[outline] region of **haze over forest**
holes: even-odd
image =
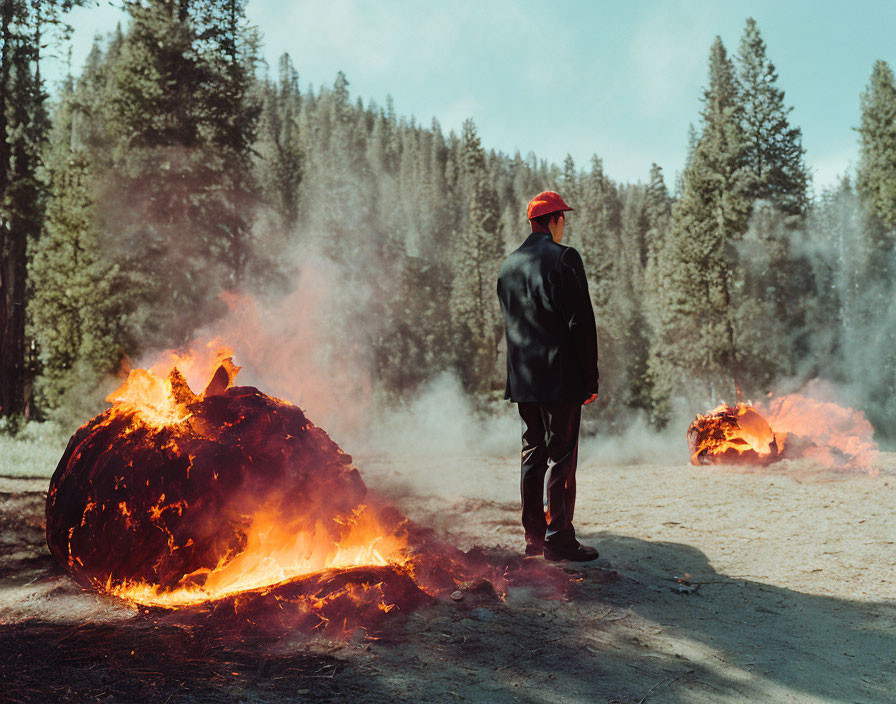
[[[643,182],[617,183],[596,154],[588,163],[548,163],[531,154],[502,154],[483,144],[471,119],[458,134],[397,114],[390,101],[365,103],[352,94],[346,75],[315,91],[300,89],[299,71],[287,54],[267,73],[259,65],[258,35],[245,20],[245,0],[145,0],[128,4],[129,21],[122,31],[96,43],[81,74],[71,76],[51,102],[39,69],[43,44],[58,37],[69,3],[12,1],[2,19],[2,127],[7,136],[0,159],[3,192],[0,261],[0,410],[12,429],[26,416],[77,425],[99,409],[124,362],[192,341],[198,330],[231,329],[235,310],[248,303],[276,313],[280,343],[308,338],[307,311],[314,309],[314,355],[323,375],[352,370],[347,382],[394,403],[411,398],[440,374],[451,373],[483,408],[503,396],[503,333],[494,286],[500,262],[526,237],[525,204],[539,190],[556,189],[574,207],[564,240],[583,254],[599,330],[602,399],[586,412],[602,433],[623,428],[638,414],[661,428],[681,409],[690,414],[735,397],[735,381],[749,398],[796,390],[814,379],[824,380],[839,400],[865,410],[880,437],[892,439],[896,418],[896,314],[892,310],[896,231],[896,79],[884,60],[868,67],[868,85],[861,95],[860,160],[854,173],[829,190],[813,192],[799,125],[794,123],[759,26],[748,18],[737,46],[708,45],[704,97],[694,108],[694,129],[679,179],[654,166]]]

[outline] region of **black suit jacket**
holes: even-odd
[[[505,397],[515,402],[557,403],[561,402],[580,403],[598,391],[599,378],[596,328],[582,259],[575,249],[554,242],[549,232],[533,232],[518,249],[507,258],[501,267],[497,287],[506,329],[507,347],[507,383]]]

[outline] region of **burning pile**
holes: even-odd
[[[203,395],[194,395],[176,366],[165,380],[143,369],[132,372],[126,384],[110,397],[113,407],[77,430],[52,478],[47,505],[47,538],[52,553],[81,585],[107,590],[141,604],[179,606],[227,596],[326,568],[386,564],[403,546],[382,531],[363,502],[367,490],[351,459],[297,407],[264,395],[255,388],[232,386],[237,368],[224,356]]]
[[[772,399],[766,407],[741,402],[734,406],[723,404],[707,414],[697,416],[688,429],[687,434],[691,463],[695,465],[718,464],[768,464],[781,459],[810,458],[827,467],[871,468],[877,453],[877,446],[873,438],[873,429],[862,412],[801,394],[791,394]]]
[[[325,607],[348,602],[356,612],[366,607],[384,614],[399,600],[414,604],[426,596],[412,577],[415,566],[424,576],[434,573],[423,564],[412,566],[408,523],[396,510],[369,504],[366,487],[350,458],[296,406],[267,396],[254,387],[233,386],[237,371],[227,351],[222,351],[211,366],[210,381],[202,394],[194,394],[180,369],[189,370],[192,360],[180,357],[152,370],[132,370],[125,384],[108,398],[114,406],[81,427],[73,436],[53,476],[47,498],[47,541],[53,555],[83,587],[115,595],[138,605],[173,608],[215,603],[231,610],[249,595],[272,593],[280,610],[288,603],[317,616],[317,626],[329,620]]]
[[[750,405],[742,402],[734,406],[724,404],[705,415],[698,415],[686,432],[692,464],[766,464],[780,458],[782,449],[778,443],[778,439],[766,420]]]

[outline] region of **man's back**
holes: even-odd
[[[549,560],[591,561],[599,555],[595,549],[578,542],[572,522],[575,504],[579,428],[583,404],[591,403],[597,398],[598,386],[596,329],[583,264],[577,250],[561,245],[567,213],[572,210],[555,191],[545,191],[535,196],[526,207],[533,234],[505,260],[499,275],[497,288],[506,327],[507,345],[507,397],[516,403],[522,421],[521,474],[521,509],[527,555],[542,555]]]
[[[520,247],[505,260],[498,278],[498,292],[507,333],[507,380],[506,397],[515,402],[555,403],[559,402],[580,403],[597,390],[597,351],[594,319],[581,258],[576,250],[556,243],[549,232],[533,232]]]

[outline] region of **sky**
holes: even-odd
[[[299,73],[302,90],[332,84],[338,71],[346,73],[352,97],[383,104],[391,94],[397,112],[427,126],[436,117],[445,131],[459,131],[464,118],[473,117],[484,146],[511,154],[518,150],[559,164],[570,153],[579,167],[587,167],[594,153],[602,158],[607,175],[620,182],[647,181],[652,161],[664,168],[669,186],[684,165],[689,124],[698,122],[711,42],[717,34],[732,54],[736,51],[747,17],[755,17],[779,76],[792,123],[800,127],[816,193],[853,169],[857,161],[860,95],[869,81],[874,60],[883,59],[896,68],[896,3],[891,0],[751,0],[626,0],[532,2],[528,0],[248,0],[247,15],[263,36],[263,55],[275,75],[278,56],[288,51]],[[96,6],[72,11],[72,65],[77,74],[84,62],[95,34],[110,32],[125,15],[107,0]],[[65,70],[61,62],[46,75],[60,77]]]

